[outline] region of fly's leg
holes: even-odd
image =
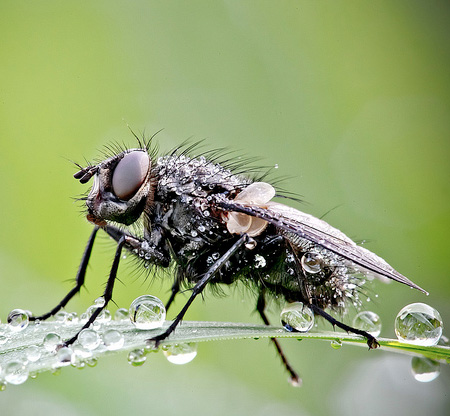
[[[309,305],[309,306],[314,313],[323,317],[334,326],[336,326],[348,332],[351,332],[356,334],[361,335],[367,339],[367,343],[370,349],[375,349],[379,347],[379,344],[375,337],[365,331],[360,330],[356,328],[351,327],[345,324],[340,322],[327,313],[317,306],[313,304]]]
[[[122,249],[126,242],[126,236],[123,236],[119,239],[114,259],[104,293],[103,295],[104,299],[104,305],[95,309],[89,319],[83,327],[70,339],[63,344],[67,346],[71,344],[77,340],[78,336],[82,330],[88,328],[96,319],[103,310],[108,304],[112,297],[113,290],[115,281],[117,276],[117,272],[121,256]]]
[[[289,363],[277,339],[275,338],[271,338],[271,342],[272,341],[286,369],[290,375],[290,383],[295,386],[301,385],[302,381],[300,377]],[[266,304],[264,296],[264,293],[260,293],[257,303],[257,309],[265,325],[270,325],[269,321],[264,311]]]
[[[175,329],[183,318],[196,296],[203,291],[207,284],[224,265],[229,260],[248,240],[248,236],[244,233],[231,247],[230,249],[211,266],[201,279],[197,282],[192,291],[191,295],[185,305],[165,332],[153,338],[149,339],[149,341],[154,341],[156,346],[158,346],[160,342],[167,338]]]
[[[54,315],[66,306],[66,305],[80,290],[84,283],[85,279],[86,271],[93,247],[95,238],[99,227],[96,226],[91,234],[84,252],[82,258],[76,277],[76,286],[62,299],[60,303],[49,312],[40,316],[34,316],[30,317],[30,321],[41,320],[45,320]]]
[[[180,289],[180,284],[178,278],[175,278],[175,280],[172,286],[171,292],[172,292],[170,297],[166,305],[165,304],[166,313],[174,300],[176,295],[179,293]]]

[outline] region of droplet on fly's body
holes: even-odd
[[[290,331],[295,330],[301,332],[307,332],[311,329],[314,324],[314,316],[310,308],[306,307],[303,303],[299,302],[295,302],[289,304],[285,306],[280,315],[281,322],[286,329]]]
[[[131,304],[129,310],[129,316],[132,323],[139,329],[143,329],[145,330],[159,328],[163,325],[166,315],[166,311],[164,305],[161,300],[154,296],[150,295],[142,295],[134,300]]]
[[[301,260],[301,264],[304,271],[308,273],[313,274],[319,273],[322,269],[323,265],[323,261],[322,256],[316,253],[306,253],[302,256]]]
[[[440,363],[431,359],[424,357],[413,357],[411,363],[411,367],[412,373],[414,377],[417,381],[424,382],[428,382],[432,381],[438,377],[440,373]]]
[[[179,344],[174,344],[170,345],[166,348],[163,349],[163,353],[169,362],[174,364],[181,365],[186,364],[190,362],[196,357],[197,353],[197,343],[181,343]]]
[[[49,333],[44,337],[43,342],[44,349],[50,352],[54,352],[61,341],[61,337],[58,334],[54,333]]]
[[[92,329],[86,328],[79,333],[79,334],[77,339],[80,345],[88,350],[93,350],[97,348],[100,344],[101,340],[100,341],[100,337],[96,331]]]
[[[146,359],[145,351],[142,349],[138,349],[131,351],[128,355],[128,363],[134,366],[141,366],[145,363]]]
[[[19,361],[13,361],[8,363],[5,367],[3,371],[3,377],[6,382],[14,385],[18,385],[24,383],[28,378],[29,372],[26,366],[23,362]]]
[[[422,303],[414,303],[404,307],[398,314],[395,320],[395,332],[398,339],[403,342],[408,342],[416,345],[429,346],[436,345],[441,337],[443,328],[443,321],[438,311],[430,306]]]
[[[109,350],[117,350],[121,348],[124,344],[124,337],[122,333],[116,330],[109,330],[104,333],[102,337],[105,347]]]
[[[18,332],[23,330],[28,326],[29,322],[29,317],[25,310],[19,309],[13,309],[9,314],[7,320],[10,330],[14,332]]]
[[[375,337],[379,336],[381,332],[382,325],[380,317],[375,313],[371,311],[362,311],[356,315],[353,321],[353,327],[364,331],[370,334]]]

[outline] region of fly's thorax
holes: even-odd
[[[106,160],[94,167],[87,168],[94,178],[93,185],[86,201],[88,212],[88,219],[92,222],[101,225],[107,221],[113,221],[127,225],[133,224],[150,204],[153,198],[152,173],[152,165],[149,154],[144,149],[130,149]],[[80,176],[81,171],[76,175]]]

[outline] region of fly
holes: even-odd
[[[189,299],[165,332],[151,339],[157,345],[174,331],[195,299],[208,285],[219,284],[231,285],[243,280],[250,281],[258,297],[256,308],[265,324],[270,325],[265,310],[267,299],[276,298],[291,302],[301,302],[315,314],[324,318],[334,326],[365,337],[369,348],[378,348],[377,339],[366,332],[346,325],[325,311],[343,311],[351,303],[361,307],[360,292],[368,275],[373,274],[402,283],[426,293],[423,289],[395,270],[381,258],[355,243],[343,233],[322,220],[273,200],[278,196],[273,186],[266,182],[236,173],[236,164],[218,161],[217,152],[208,152],[196,157],[189,156],[193,146],[158,157],[152,146],[151,139],[146,142],[138,139],[139,147],[131,149],[118,149],[115,154],[100,162],[81,169],[73,176],[83,184],[93,180],[92,187],[85,201],[88,219],[94,226],[83,255],[76,278],[76,286],[48,313],[31,319],[45,320],[63,308],[84,284],[86,270],[97,233],[100,228],[117,242],[116,252],[104,293],[104,304],[96,308],[82,329],[89,327],[111,300],[122,250],[126,250],[140,259],[147,265],[164,268],[176,265],[171,295],[166,305],[167,310],[182,287],[192,287]],[[277,340],[272,340],[293,382],[299,382],[299,377],[285,357]],[[71,345],[77,338],[79,333],[64,343]]]

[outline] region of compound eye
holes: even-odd
[[[113,173],[112,182],[112,186],[114,193],[119,199],[128,200],[134,195],[144,182],[147,176],[150,164],[150,160],[148,154],[143,151],[133,151],[126,154],[118,163]]]

